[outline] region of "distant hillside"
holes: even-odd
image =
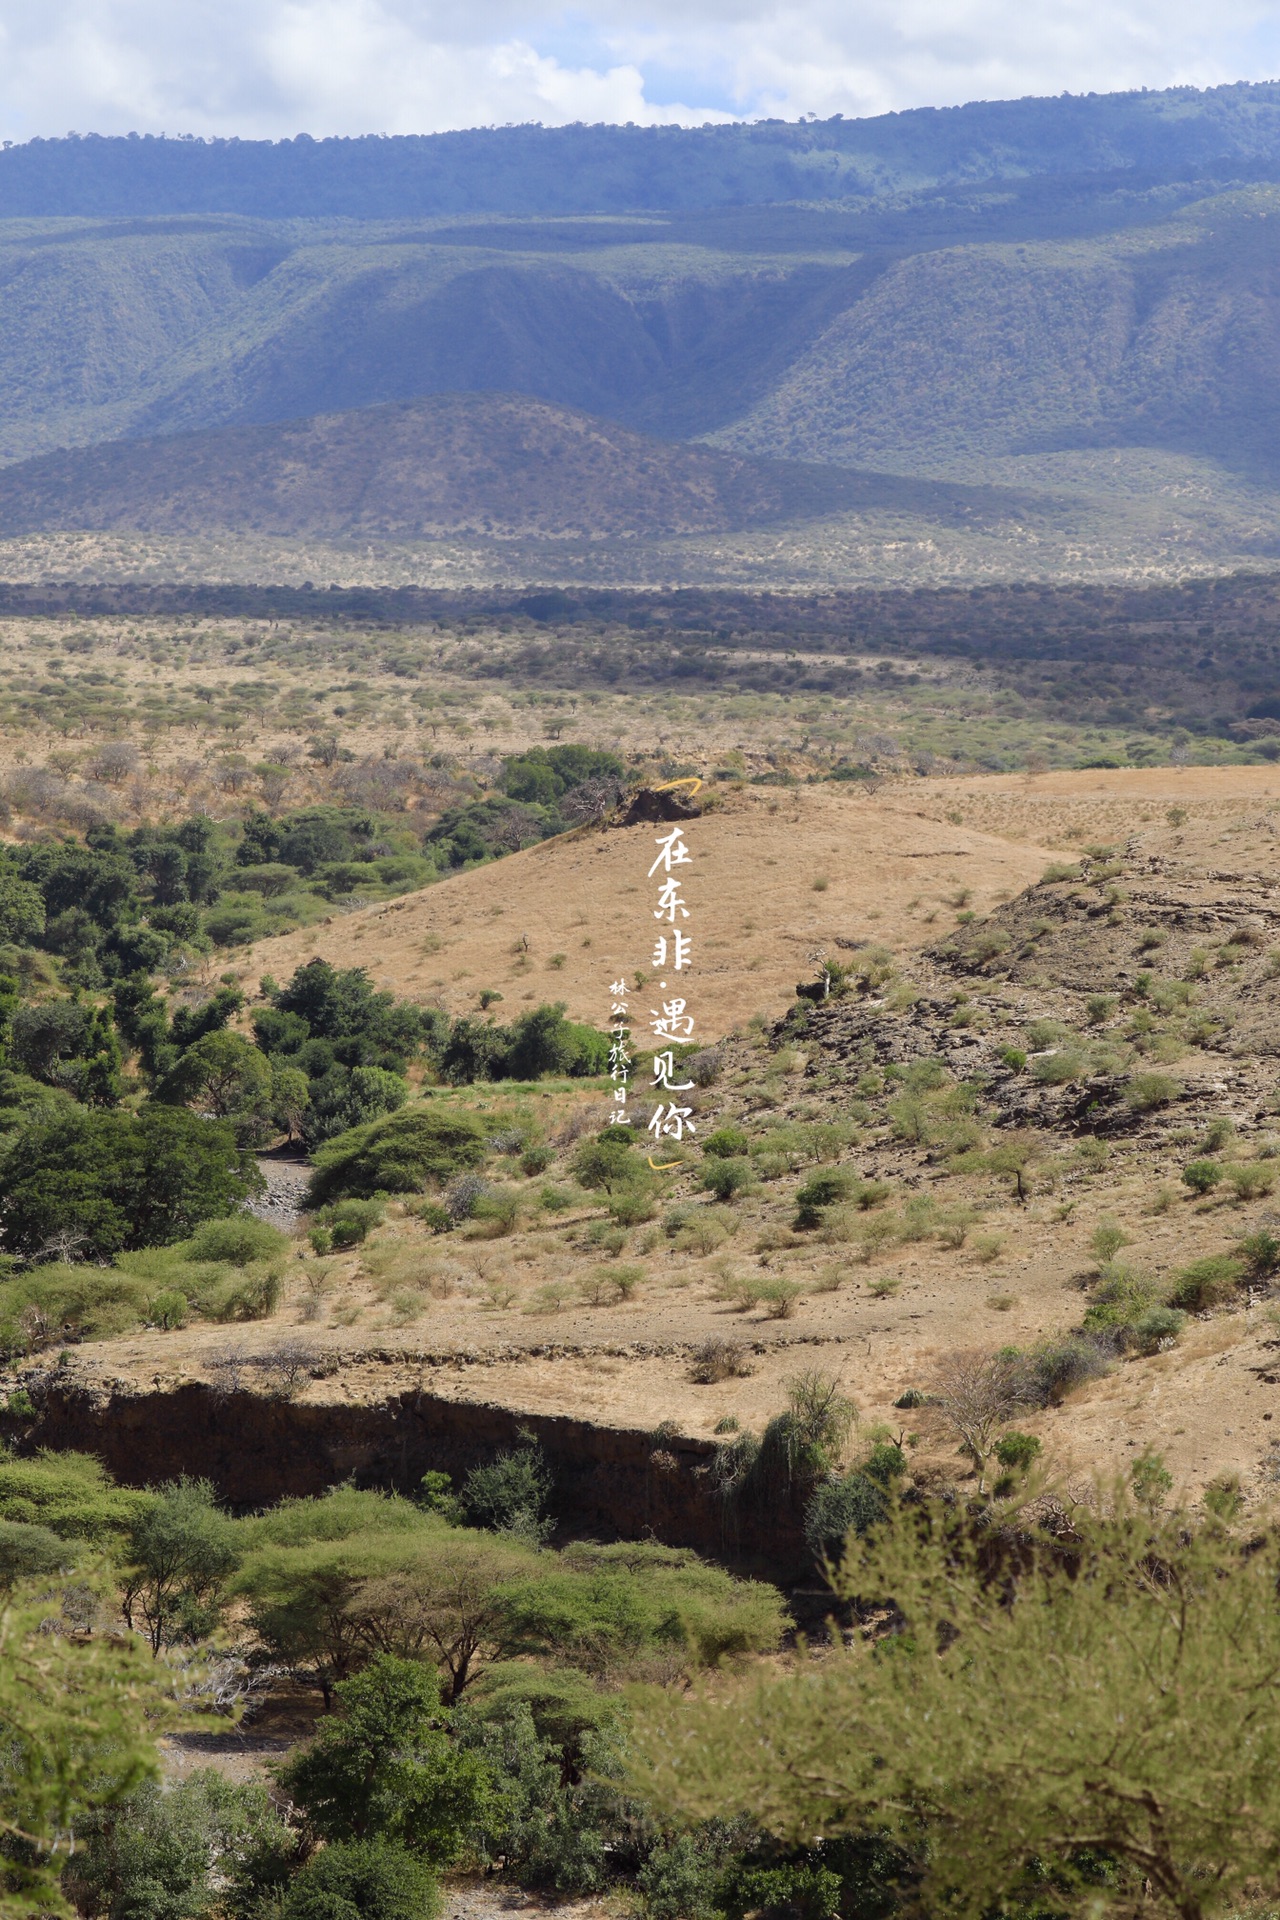
[[[766,461],[653,440],[606,421],[518,395],[448,395],[289,422],[109,445],[39,458],[0,472],[0,538],[76,529],[198,535],[225,532],[318,538],[416,539],[463,533],[498,538],[627,538],[727,532],[871,507],[921,512],[957,524],[988,522],[1010,511],[998,492]]]
[[[995,550],[928,549],[939,572],[1188,567],[1274,561],[1280,533],[1280,82],[1260,86],[998,103],[853,121],[699,129],[513,128],[419,139],[260,143],[124,140],[35,141],[0,158],[0,323],[0,466],[105,445],[104,462],[28,467],[4,508],[10,530],[123,527],[399,539],[453,532],[514,539],[714,536],[870,507],[968,531],[1021,502],[1027,523]],[[744,549],[698,561],[698,580],[838,577],[882,567],[854,529],[850,547],[754,560]],[[317,472],[284,482],[274,463],[301,432]],[[627,430],[668,442],[703,440],[732,461],[625,438]],[[452,477],[434,473],[422,436],[451,447]],[[191,435],[189,471],[158,445]],[[246,462],[252,484],[228,486],[222,460]],[[835,467],[903,477],[890,482],[832,478]],[[317,422],[387,408],[368,426]],[[657,579],[688,578],[663,555],[651,562]],[[757,465],[780,460],[828,470],[819,476]],[[484,445],[507,449],[482,479]],[[121,443],[155,443],[132,464]],[[359,503],[350,476],[369,469]]]
[[[0,226],[0,462],[61,447],[329,413],[448,391],[519,392],[673,439],[715,433],[743,452],[976,479],[975,459],[1137,445],[1205,457],[1254,474],[1280,474],[1280,409],[1274,372],[1280,350],[1280,188],[1261,185],[1169,210],[1138,197],[1118,226],[1043,235],[1023,202],[1011,231],[921,235],[911,244],[861,243],[853,216],[800,209],[746,210],[701,221],[527,222],[397,231],[357,223],[301,228],[231,219],[156,220],[122,232],[110,222]]]
[[[1147,448],[1203,457],[1274,484],[1280,477],[1280,191],[1261,188],[1200,203],[1161,223],[1088,242],[959,247],[900,258],[816,334],[772,388],[725,437],[735,445],[805,460],[945,464],[953,471],[976,456],[1027,456],[1083,449]]]
[[[0,216],[138,216],[198,212],[239,213],[261,217],[334,216],[382,219],[464,212],[549,213],[698,208],[873,197],[950,182],[1132,171],[1158,178],[1200,176],[1223,165],[1274,171],[1280,162],[1280,84],[1267,84],[977,103],[950,109],[921,109],[860,120],[719,126],[696,129],[592,126],[503,128],[433,135],[267,142],[94,136],[32,141],[0,153]]]

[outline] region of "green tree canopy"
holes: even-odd
[[[69,1836],[85,1832],[104,1811],[118,1805],[157,1773],[154,1736],[176,1719],[169,1676],[149,1660],[140,1642],[102,1635],[71,1639],[63,1630],[58,1603],[39,1590],[19,1589],[0,1611],[0,1895],[5,1919],[70,1913],[58,1888]]]
[[[367,1841],[377,1836],[403,1846],[435,1866],[448,1865],[461,1856],[467,1831],[481,1819],[490,1790],[489,1774],[480,1761],[455,1747],[441,1726],[439,1682],[431,1669],[420,1663],[383,1655],[336,1688],[337,1714],[323,1724],[314,1741],[282,1765],[277,1775],[283,1788],[304,1811],[313,1831],[328,1841]]]
[[[207,1634],[216,1622],[218,1600],[225,1583],[239,1562],[234,1525],[217,1507],[210,1482],[184,1477],[162,1488],[139,1514],[130,1529],[129,1565],[125,1573],[122,1600],[126,1621],[144,1631],[155,1655],[167,1643],[182,1638],[196,1639]]]
[[[486,1155],[485,1136],[478,1120],[438,1103],[405,1110],[339,1135],[315,1151],[308,1204],[318,1206],[343,1197],[370,1197],[377,1192],[413,1192],[481,1162]]]
[[[484,1659],[499,1651],[502,1583],[528,1569],[533,1555],[519,1545],[474,1530],[454,1528],[406,1503],[345,1489],[322,1501],[290,1503],[250,1527],[251,1544],[236,1586],[248,1600],[255,1629],[276,1655],[297,1669],[313,1673],[328,1699],[332,1686],[376,1653],[435,1659],[448,1675],[451,1697],[458,1697]]]
[[[1145,1509],[1120,1492],[1098,1511],[1077,1510],[1071,1534],[1053,1536],[1002,1512],[987,1529],[962,1509],[891,1504],[884,1524],[849,1546],[838,1590],[870,1607],[892,1602],[892,1629],[717,1698],[652,1700],[636,1729],[643,1782],[659,1806],[697,1818],[746,1814],[783,1840],[809,1845],[819,1836],[883,1832],[919,1858],[922,1909],[978,1917],[1027,1898],[1060,1911],[1128,1911],[1141,1902],[1187,1920],[1237,1908],[1253,1885],[1273,1900],[1280,1883],[1280,1729],[1273,1702],[1280,1657],[1280,1543],[1232,1541],[1221,1524]]]
[[[440,1905],[436,1877],[428,1866],[402,1847],[376,1840],[362,1843],[330,1845],[312,1857],[293,1880],[280,1910],[281,1920],[434,1920]]]
[[[712,1665],[737,1654],[770,1652],[779,1645],[787,1620],[778,1590],[763,1583],[738,1579],[686,1552],[643,1543],[604,1548],[580,1542],[565,1549],[557,1562],[505,1587],[503,1643],[509,1652],[549,1656],[602,1673],[623,1671],[636,1660],[660,1648],[683,1654],[691,1665]]]
[[[44,932],[46,919],[44,896],[39,887],[30,881],[21,879],[10,871],[0,869],[0,941],[22,945],[28,943]]]
[[[620,778],[624,771],[623,763],[616,755],[572,743],[547,747],[535,746],[504,760],[501,785],[508,796],[519,801],[552,807],[571,788],[591,779]]]
[[[261,1186],[261,1175],[239,1148],[230,1124],[201,1119],[183,1110],[156,1105],[135,1114],[109,1111],[77,1111],[49,1120],[38,1119],[13,1136],[0,1167],[0,1243],[8,1251],[29,1256],[62,1242],[87,1256],[102,1259],[120,1250],[167,1243],[183,1237],[206,1219],[231,1212]]]
[[[301,966],[286,986],[277,990],[272,1003],[278,1012],[302,1019],[311,1038],[334,1042],[339,1060],[346,1066],[373,1065],[401,1073],[420,1045],[430,1021],[425,1026],[422,1011],[407,1002],[397,1002],[389,991],[375,989],[365,968],[338,969],[320,958]]]
[[[273,1089],[272,1067],[264,1054],[244,1037],[225,1028],[206,1033],[187,1048],[156,1089],[156,1099],[162,1103],[187,1106],[207,1117],[228,1121],[235,1127],[238,1137],[247,1143],[266,1135]]]
[[[50,1530],[65,1540],[82,1539],[108,1549],[118,1548],[154,1497],[146,1492],[117,1487],[98,1459],[82,1453],[44,1450],[29,1459],[0,1453],[0,1520]]]

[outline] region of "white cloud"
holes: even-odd
[[[527,120],[694,121],[737,114],[863,113],[973,99],[1268,77],[1280,67],[1280,28],[1270,0],[1223,0],[1211,11],[1199,0],[1057,0],[1052,7],[1005,0],[585,0],[576,11],[528,0],[233,0],[7,0],[0,21],[0,133],[12,140],[76,130],[218,133],[247,136],[420,131]]]

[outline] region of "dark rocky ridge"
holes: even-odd
[[[949,521],[986,525],[1010,513],[1015,498],[996,489],[956,486],[755,458],[655,439],[564,406],[513,393],[450,393],[277,423],[242,425],[152,440],[134,440],[46,455],[0,471],[0,538],[65,529],[198,535],[225,532],[321,538],[411,540],[456,535],[535,538],[632,537],[730,532],[872,507],[930,513]]]
[[[1142,981],[1192,980],[1196,1005],[1220,1022],[1220,1032],[1208,1042],[1213,1051],[1244,1059],[1280,1055],[1280,973],[1271,951],[1280,945],[1280,888],[1270,876],[1232,871],[1181,869],[1167,860],[1128,861],[1111,875],[1106,861],[1081,861],[1077,877],[1038,885],[958,932],[934,957],[951,972],[999,977],[1017,986],[1143,997]]]

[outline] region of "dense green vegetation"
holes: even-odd
[[[311,1196],[328,1243],[352,1244],[369,1230],[358,1205],[388,1195],[442,1190],[452,1177],[480,1167],[496,1149],[475,1117],[442,1103],[409,1106],[408,1064],[455,1081],[602,1072],[608,1036],[568,1021],[559,1005],[532,1009],[507,1027],[420,1010],[373,989],[365,972],[314,960],[282,988],[266,983],[264,1002],[252,1013],[254,1040],[226,1025],[243,1001],[230,988],[173,1018],[144,975],[131,975],[89,1021],[110,1043],[114,1078],[86,1103],[75,1098],[66,1081],[84,1088],[84,1061],[49,1055],[42,1076],[0,1067],[5,1132],[0,1135],[0,1245],[13,1272],[0,1280],[0,1345],[21,1352],[60,1337],[101,1337],[147,1320],[174,1326],[193,1312],[224,1321],[270,1313],[278,1299],[285,1242],[275,1228],[232,1214],[262,1186],[249,1149],[287,1132],[315,1151]],[[439,1212],[445,1226],[482,1205],[489,1183],[478,1178]],[[25,1006],[11,981],[0,1010],[22,1037]],[[118,1071],[122,1053],[136,1049],[138,1072],[126,1081]],[[84,1011],[71,999],[41,1002],[36,1012]]]
[[[0,1322],[9,1351],[43,1345],[57,1328],[72,1336],[118,1330],[156,1312],[167,1326],[194,1312],[233,1319],[270,1311],[279,1292],[278,1247],[221,1254],[202,1248],[131,1269],[117,1259],[187,1241],[201,1223],[235,1212],[262,1184],[248,1154],[282,1135],[312,1149],[338,1143],[316,1178],[328,1198],[416,1190],[486,1155],[478,1133],[469,1159],[425,1146],[450,1117],[415,1115],[369,1139],[368,1128],[403,1108],[410,1095],[409,1069],[450,1082],[601,1073],[609,1044],[603,1034],[566,1020],[562,1006],[533,1007],[505,1028],[492,1019],[453,1019],[375,990],[364,971],[310,961],[282,986],[267,979],[250,1017],[232,975],[202,997],[180,989],[211,943],[265,930],[269,899],[281,923],[305,911],[306,899],[284,891],[296,882],[345,896],[367,869],[385,892],[437,874],[435,857],[461,866],[564,829],[562,810],[588,785],[614,795],[623,764],[614,755],[568,746],[511,756],[502,767],[506,791],[448,814],[426,833],[427,854],[393,859],[377,838],[377,819],[352,808],[316,807],[275,818],[256,808],[221,829],[199,814],[172,828],[91,826],[83,837],[32,838],[0,850],[0,961],[13,971],[0,973],[0,1252],[27,1270],[1,1285]],[[67,1262],[113,1262],[110,1277],[78,1275]],[[483,827],[497,818],[503,832],[485,839]]]
[[[195,1480],[126,1494],[78,1455],[0,1461],[0,1521],[4,1585],[0,1873],[13,1911],[156,1920],[431,1920],[442,1868],[496,1869],[527,1890],[564,1896],[629,1891],[646,1920],[888,1920],[940,1901],[960,1912],[1128,1913],[1135,1902],[1185,1920],[1231,1911],[1275,1882],[1276,1742],[1267,1705],[1279,1631],[1274,1544],[1235,1530],[1238,1496],[1210,1490],[1201,1512],[1166,1508],[1171,1480],[1155,1455],[1137,1460],[1126,1484],[1069,1516],[1025,1479],[1034,1448],[1010,1436],[1013,1498],[959,1502],[898,1495],[874,1458],[865,1469],[882,1494],[875,1518],[849,1537],[834,1588],[854,1633],[835,1633],[819,1657],[775,1658],[786,1621],[777,1593],[656,1543],[538,1545],[514,1505],[491,1504],[487,1528],[464,1523],[444,1474],[428,1474],[418,1501],[346,1487],[234,1521]],[[314,1733],[272,1766],[274,1794],[201,1769],[158,1791],[154,1731],[175,1718],[175,1676],[182,1676],[185,1716],[213,1732],[264,1663],[324,1696]],[[229,1655],[218,1646],[220,1622],[235,1614],[250,1637]],[[531,1444],[482,1468],[496,1488],[520,1454],[541,1473]]]
[[[234,1701],[263,1663],[319,1690],[330,1713],[275,1770],[281,1799],[200,1770],[162,1796],[154,1785],[154,1755],[139,1719],[120,1708],[98,1728],[74,1710],[52,1731],[43,1694],[40,1734],[66,1769],[61,1800],[0,1764],[0,1805],[27,1809],[26,1841],[0,1840],[10,1890],[29,1883],[51,1900],[65,1853],[54,1848],[56,1811],[77,1838],[61,1887],[81,1914],[121,1920],[137,1915],[347,1920],[339,1895],[374,1920],[431,1914],[439,1868],[501,1865],[520,1885],[568,1893],[600,1891],[662,1855],[668,1839],[621,1785],[629,1718],[624,1682],[679,1676],[773,1651],[787,1623],[778,1593],[656,1544],[547,1548],[527,1523],[530,1473],[540,1505],[553,1490],[537,1450],[529,1444],[476,1468],[454,1500],[445,1475],[428,1474],[419,1502],[345,1487],[235,1522],[218,1509],[206,1484],[187,1479],[141,1493],[116,1489],[96,1463],[76,1455],[0,1458],[0,1579],[21,1590],[26,1611],[5,1616],[7,1633],[30,1636],[70,1591],[92,1626],[78,1677],[71,1642],[52,1632],[56,1674],[97,1709],[96,1691],[130,1682],[140,1706],[153,1712],[171,1674],[218,1664],[220,1697]],[[230,1656],[218,1645],[223,1623],[246,1615],[252,1643]],[[20,1697],[0,1686],[0,1724],[11,1737]],[[196,1710],[223,1711],[194,1678],[187,1691]],[[123,1626],[128,1660],[110,1655],[116,1622]],[[461,1521],[483,1506],[486,1527]]]
[[[721,207],[899,194],[938,182],[1125,169],[1194,171],[1208,160],[1265,163],[1277,150],[1275,87],[1257,84],[978,103],[946,110],[920,109],[873,118],[677,128],[626,126],[513,127],[429,135],[270,141],[81,136],[35,140],[9,149],[0,163],[0,209],[12,215],[224,213],[397,219],[438,213],[523,212],[546,214],[636,209]]]
[[[0,1238],[9,1252],[32,1258],[62,1242],[69,1254],[98,1258],[120,1251],[171,1242],[211,1217],[231,1212],[258,1187],[259,1177],[238,1151],[232,1127],[154,1103],[140,1112],[76,1112],[17,1128],[3,1153],[4,1191],[0,1206]]]
[[[1230,1500],[1208,1493],[1202,1516],[1163,1509],[1170,1482],[1157,1460],[1146,1460],[1095,1506],[1037,1521],[1015,1508],[979,1514],[914,1502],[889,1504],[881,1525],[850,1545],[837,1586],[869,1618],[869,1597],[893,1595],[890,1613],[828,1658],[693,1703],[653,1699],[642,1720],[635,1784],[689,1819],[758,1821],[782,1846],[875,1835],[896,1858],[904,1889],[927,1911],[1129,1912],[1136,1898],[1183,1919],[1235,1910],[1276,1881],[1274,1728],[1258,1704],[1269,1688],[1280,1636],[1275,1542],[1232,1537]]]
[[[1113,503],[1112,475],[1076,460],[1067,489],[1045,454],[1157,449],[1184,478],[1208,461],[1271,475],[1274,426],[1266,357],[1247,316],[1270,305],[1268,225],[1277,170],[1276,93],[1273,86],[992,104],[864,121],[706,128],[513,128],[427,140],[225,143],[104,140],[29,143],[0,155],[0,205],[33,215],[5,236],[0,384],[10,455],[245,422],[277,421],[451,391],[521,392],[678,438],[725,430],[741,451],[1015,485],[1023,512],[1069,523],[1083,491]],[[206,215],[196,224],[142,220],[123,245],[110,208],[171,208],[177,200]],[[1232,500],[1227,551],[1257,550],[1247,501]],[[627,208],[648,217],[585,222],[549,213]],[[1139,458],[1133,466],[1155,512],[1164,479]],[[68,232],[36,211],[74,205],[82,216]],[[463,222],[438,217],[475,208],[509,214]],[[1192,328],[1185,314],[1203,307],[1212,323]],[[1115,344],[1100,363],[1092,347],[1100,336]],[[1197,516],[1210,548],[1219,529]]]
[[[242,819],[216,824],[201,813],[173,826],[142,826],[127,832],[104,822],[90,823],[82,837],[45,838],[0,850],[0,948],[27,948],[56,958],[65,984],[93,989],[136,973],[181,972],[198,956],[314,921],[332,907],[348,908],[399,895],[441,876],[551,837],[575,822],[574,793],[620,779],[623,765],[616,757],[578,746],[515,756],[504,764],[504,790],[452,806],[419,829],[355,807],[317,806],[274,817],[250,804]],[[28,801],[20,780],[10,783],[11,805]],[[422,769],[402,769],[411,780]]]

